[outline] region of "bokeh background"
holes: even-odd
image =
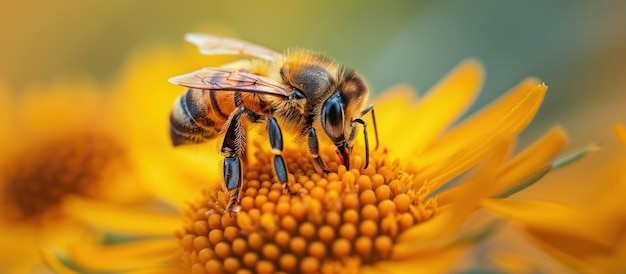
[[[571,148],[594,142],[603,143],[607,149],[590,158],[611,154],[614,144],[609,129],[612,123],[626,120],[626,20],[622,19],[626,11],[626,3],[619,1],[594,2],[590,1],[358,1],[187,1],[174,3],[167,1],[99,1],[62,0],[57,1],[30,0],[26,1],[1,1],[0,6],[0,79],[17,93],[28,87],[43,85],[58,79],[82,77],[92,78],[106,86],[127,58],[138,51],[156,47],[178,49],[189,46],[181,39],[185,33],[195,31],[231,35],[279,50],[296,46],[319,50],[355,68],[365,76],[377,95],[396,84],[409,84],[422,93],[457,63],[466,58],[477,58],[483,62],[487,70],[485,88],[472,111],[487,103],[527,76],[536,76],[544,80],[550,88],[545,102],[537,118],[522,135],[522,145],[541,135],[545,130],[557,124],[562,125],[571,133]]]
[[[397,84],[408,84],[422,94],[456,64],[467,58],[477,58],[485,64],[487,75],[484,90],[469,113],[485,105],[527,76],[537,76],[547,83],[549,90],[540,112],[520,138],[520,145],[528,144],[554,125],[562,125],[570,134],[569,150],[594,142],[601,143],[604,149],[564,169],[557,171],[519,195],[549,200],[581,204],[605,191],[594,179],[597,171],[617,153],[624,153],[611,136],[610,127],[614,122],[626,122],[626,1],[463,1],[459,0],[429,1],[400,0],[396,1],[290,1],[286,0],[268,1],[182,1],[138,0],[132,1],[27,0],[26,1],[0,1],[0,83],[17,93],[64,79],[91,79],[104,87],[109,86],[129,57],[154,48],[169,48],[179,50],[193,47],[182,40],[186,32],[204,32],[234,36],[279,50],[297,46],[319,50],[356,69],[366,77],[376,96]],[[172,70],[172,76],[183,72]]]

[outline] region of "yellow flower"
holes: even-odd
[[[0,242],[4,248],[0,252],[0,273],[31,273],[45,269],[40,260],[39,249],[52,245],[62,245],[88,236],[88,230],[72,218],[64,208],[64,201],[72,196],[123,204],[137,203],[145,199],[147,193],[138,189],[131,179],[123,136],[115,130],[114,122],[104,110],[105,99],[95,84],[88,81],[68,81],[54,83],[47,86],[35,87],[19,92],[12,92],[7,88],[0,88],[0,152],[0,233]]]
[[[560,180],[566,180],[573,185],[584,185],[577,183],[582,180],[591,180],[587,183],[596,185],[595,189],[599,190],[594,199],[582,205],[569,206],[548,202],[535,201],[518,199],[514,200],[483,200],[483,206],[489,210],[506,217],[518,223],[541,249],[573,269],[587,273],[623,273],[626,269],[626,206],[626,172],[626,127],[622,124],[616,124],[613,128],[613,132],[617,140],[624,147],[617,147],[612,143],[607,144],[605,151],[613,157],[598,158],[598,165],[588,164],[586,168],[577,171],[573,169],[564,172]]]
[[[65,252],[45,252],[45,260],[59,271],[105,271],[138,270],[167,273],[177,269],[192,273],[301,271],[306,272],[412,272],[416,269],[430,274],[450,270],[465,252],[494,228],[494,223],[465,227],[467,221],[481,206],[483,200],[494,197],[503,198],[535,182],[551,168],[551,164],[566,142],[565,132],[556,127],[530,146],[515,154],[516,137],[533,118],[548,88],[535,78],[526,79],[493,103],[464,121],[454,124],[476,97],[483,82],[483,67],[472,59],[462,63],[421,98],[415,98],[415,92],[405,87],[393,88],[375,101],[381,145],[371,156],[370,167],[363,169],[363,143],[358,143],[351,154],[354,169],[348,170],[338,162],[333,145],[323,144],[320,154],[333,171],[325,176],[314,171],[306,147],[294,144],[286,145],[284,155],[289,171],[289,182],[294,191],[302,191],[301,197],[283,193],[282,186],[274,180],[269,160],[271,154],[268,142],[263,138],[249,137],[252,156],[243,167],[246,173],[240,211],[235,214],[222,213],[227,199],[221,189],[219,159],[216,142],[184,148],[172,148],[167,137],[167,116],[174,99],[183,90],[165,82],[168,77],[204,66],[218,65],[225,60],[210,58],[202,60],[192,53],[173,53],[159,51],[132,60],[115,87],[120,105],[119,113],[126,118],[129,139],[134,143],[133,162],[137,164],[150,190],[178,211],[127,212],[122,208],[75,198],[67,208],[85,221],[116,233],[129,233],[135,236],[114,244],[78,243]]]
[[[75,265],[79,265],[85,269],[108,270],[148,269],[147,273],[154,273],[156,265],[164,273],[172,273],[172,266],[178,269],[174,254],[177,249],[177,243],[173,236],[173,232],[180,229],[182,211],[187,206],[187,201],[198,196],[199,189],[203,186],[215,183],[219,173],[218,162],[220,158],[216,151],[214,142],[192,147],[173,148],[169,139],[167,119],[175,98],[180,94],[181,89],[167,82],[173,71],[189,71],[202,66],[217,65],[232,59],[224,58],[206,58],[198,57],[196,50],[190,47],[188,51],[172,51],[161,49],[147,50],[130,59],[110,88],[114,103],[105,110],[112,114],[118,131],[133,149],[126,151],[134,171],[138,174],[136,183],[142,185],[144,189],[160,197],[164,203],[156,203],[148,210],[135,207],[131,209],[125,206],[73,197],[65,200],[64,207],[72,216],[108,232],[100,238],[92,240],[104,246],[98,247],[91,241],[83,241],[67,247],[59,246],[45,251],[43,255],[49,265],[58,271],[63,271],[64,265],[56,260],[55,249],[66,250]],[[138,237],[118,237],[122,234],[141,235]]]

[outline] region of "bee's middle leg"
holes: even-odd
[[[284,160],[282,156],[283,146],[283,141],[282,132],[275,118],[273,117],[269,117],[267,123],[267,129],[272,149],[274,170],[279,181],[285,188],[287,192],[294,195],[300,193],[295,193],[291,192],[290,187],[288,183],[288,174],[286,166]]]

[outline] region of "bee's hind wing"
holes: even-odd
[[[265,47],[241,40],[233,38],[217,36],[206,34],[194,33],[190,33],[185,35],[185,40],[197,46],[202,54],[207,55],[238,55],[251,56],[267,60],[274,60],[281,56],[281,54]]]

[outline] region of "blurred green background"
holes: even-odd
[[[319,50],[357,69],[367,78],[376,94],[395,84],[408,83],[422,93],[461,60],[471,57],[481,59],[488,70],[485,88],[473,110],[487,103],[527,76],[538,76],[550,86],[549,93],[537,119],[525,134],[535,137],[554,124],[563,124],[574,135],[573,144],[580,144],[607,138],[609,125],[617,121],[626,121],[626,81],[623,76],[626,68],[626,20],[622,19],[626,11],[626,2],[616,1],[596,2],[586,1],[363,1],[182,1],[175,4],[170,1],[97,1],[62,0],[58,1],[29,0],[25,1],[1,1],[0,6],[0,28],[3,40],[0,44],[0,76],[16,92],[29,85],[48,83],[54,79],[89,76],[106,83],[132,52],[148,46],[162,46],[176,48],[187,46],[182,39],[185,32],[198,31],[232,35],[280,50],[295,46]]]

